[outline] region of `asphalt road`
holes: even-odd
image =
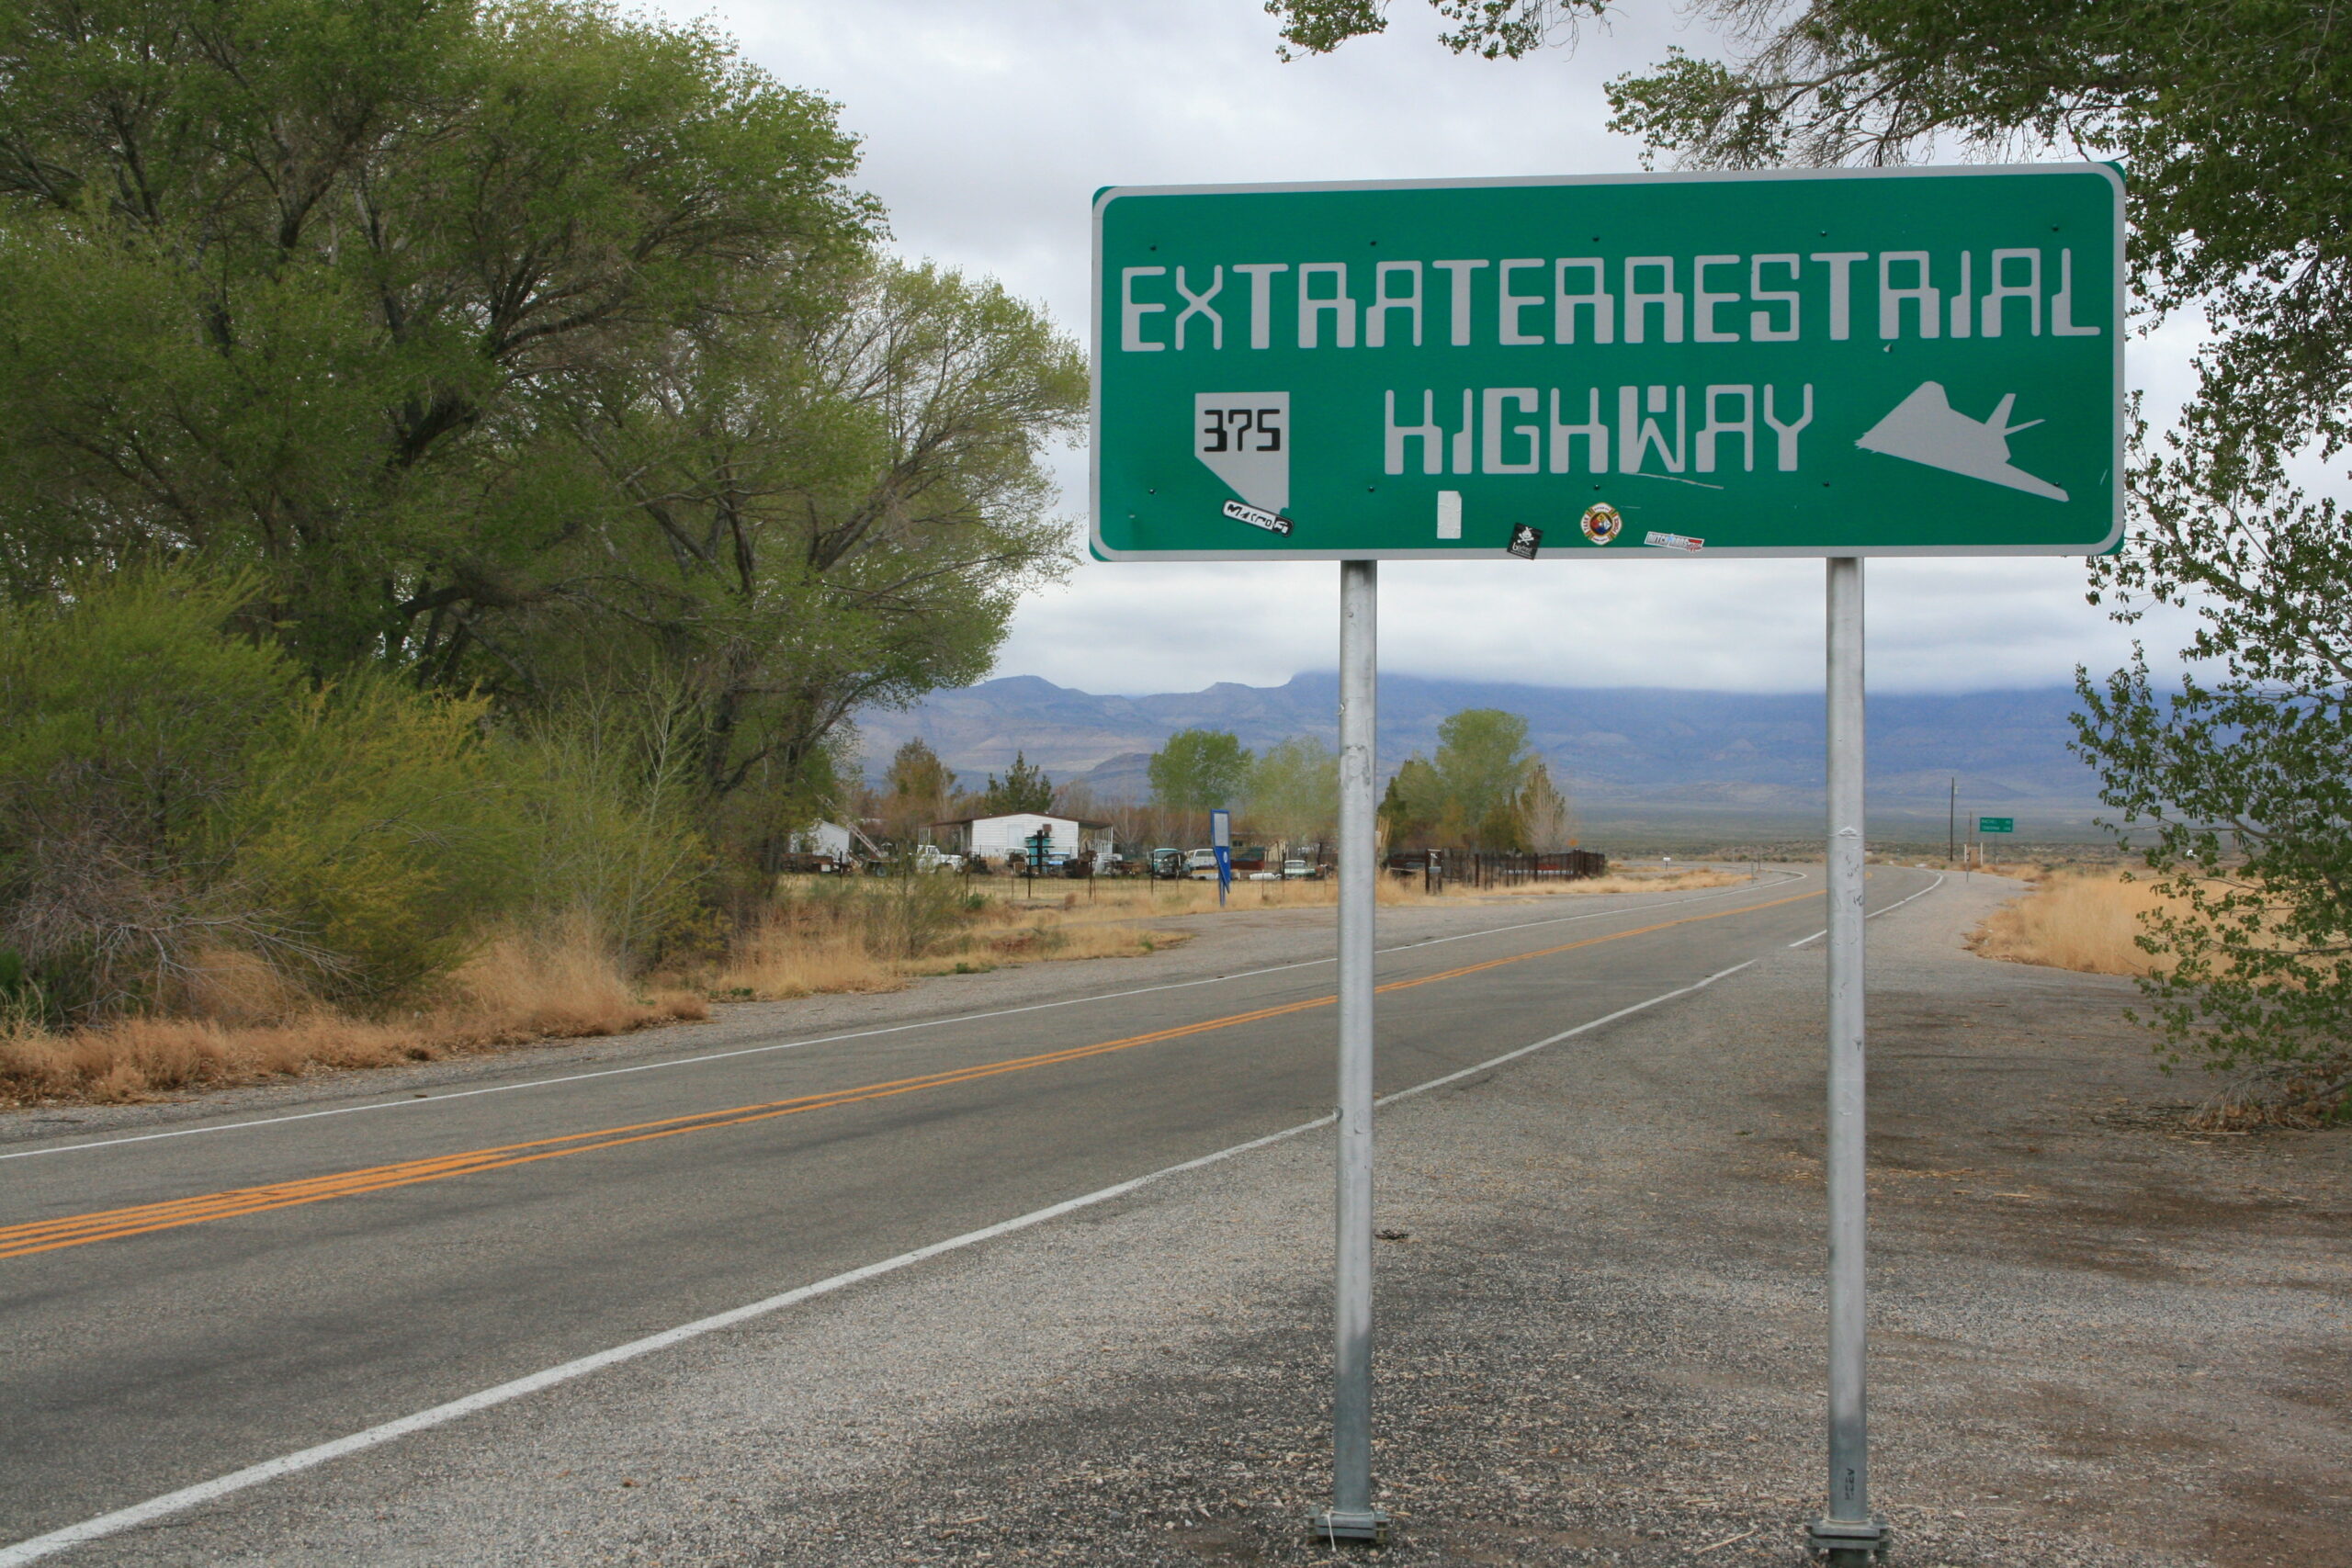
[[[1149,967],[1122,969],[1127,989],[991,1016],[940,1015],[856,1037],[693,1058],[691,1032],[645,1047],[651,1069],[537,1079],[520,1056],[495,1092],[334,1101],[381,1111],[259,1120],[248,1110],[173,1126],[255,1123],[205,1135],[16,1140],[0,1159],[0,1542],[20,1540],[639,1337],[1325,1115],[1331,1101],[1336,1018],[1329,962],[1154,986]],[[1484,903],[1412,929],[1443,935],[1385,952],[1379,963],[1379,1089],[1392,1093],[1673,990],[1805,937],[1823,924],[1818,872],[1797,868],[1748,886],[1682,895]],[[1921,890],[1929,874],[1882,866],[1869,885],[1874,909]]]

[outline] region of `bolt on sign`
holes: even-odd
[[[1583,553],[1770,556],[2098,554],[2121,537],[2122,179],[2105,164],[2051,164],[1339,185],[1107,188],[1096,197],[1092,545],[1101,558],[1498,558]]]

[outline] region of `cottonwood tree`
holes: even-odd
[[[827,99],[770,78],[714,31],[556,0],[34,0],[0,10],[0,589],[21,601],[51,597],[85,568],[169,555],[259,573],[247,626],[290,649],[315,681],[363,668],[541,713],[613,681],[677,692],[689,717],[704,811],[725,843],[771,849],[839,789],[847,715],[984,675],[1020,592],[1068,563],[1042,453],[1081,416],[1085,373],[1074,345],[993,285],[878,255],[879,209],[851,186],[857,150]]]
[[[1565,820],[1566,807],[1550,783],[1541,762],[1528,747],[1529,726],[1523,717],[1499,709],[1469,709],[1452,715],[1439,726],[1439,744],[1433,758],[1410,757],[1391,782],[1380,810],[1390,843],[1397,848],[1463,847],[1502,853],[1544,847],[1531,837],[1530,811],[1541,812],[1547,831]]]
[[[814,332],[740,333],[683,343],[661,377],[594,400],[573,427],[579,451],[610,486],[605,513],[571,546],[570,586],[516,618],[539,666],[583,680],[624,641],[696,671],[707,789],[748,836],[769,844],[796,824],[804,775],[830,775],[844,721],[859,707],[904,705],[929,691],[984,677],[1023,591],[1068,569],[1067,531],[1052,517],[1044,447],[1081,414],[1086,378],[1075,350],[1035,313],[995,288],[933,268],[879,264],[847,289],[842,310]]]
[[[267,625],[322,672],[370,657],[413,663],[445,683],[526,679],[493,624],[501,613],[561,588],[567,573],[548,567],[604,500],[580,471],[562,412],[582,381],[660,359],[677,337],[748,317],[824,316],[877,228],[877,213],[845,186],[855,151],[825,99],[774,83],[706,29],[627,20],[589,6],[523,3],[492,10],[456,0],[32,0],[0,12],[0,474],[12,587],[46,591],[64,564],[184,550],[265,570]]]
[[[1442,793],[1442,826],[1455,833],[1454,840],[1489,851],[1510,852],[1527,848],[1523,828],[1517,812],[1519,798],[1535,761],[1528,747],[1529,726],[1523,716],[1498,709],[1470,709],[1456,713],[1442,722],[1432,766]]]
[[[879,809],[885,835],[900,844],[912,842],[927,826],[944,818],[955,788],[953,773],[928,744],[919,738],[907,740],[896,750],[887,770]]]
[[[1148,761],[1148,773],[1156,803],[1175,812],[1198,814],[1238,805],[1248,792],[1252,754],[1229,732],[1193,728],[1175,732]]]
[[[1339,807],[1338,755],[1316,737],[1298,736],[1279,742],[1259,756],[1250,768],[1247,794],[1249,818],[1254,829],[1272,834],[1291,847],[1327,841],[1336,827]]]
[[[1392,851],[1421,850],[1434,846],[1445,818],[1444,791],[1438,774],[1427,760],[1416,754],[1408,758],[1387,784],[1377,813],[1385,846]]]
[[[2352,248],[2344,192],[2352,186],[2352,57],[2335,6],[2309,0],[1702,0],[1691,9],[1724,43],[1721,59],[1682,52],[1611,85],[1615,128],[1690,165],[1894,164],[1945,154],[2117,158],[2129,175],[2130,254],[2143,324],[2199,309],[2209,331],[2196,396],[2172,429],[2138,433],[2131,478],[2132,525],[2121,552],[2092,563],[2092,598],[2128,624],[2160,604],[2189,608],[2202,623],[2182,657],[2197,671],[2166,692],[2142,658],[2102,682],[2079,671],[2078,749],[2100,771],[2120,826],[2188,910],[2154,919],[2143,942],[2158,964],[2148,982],[2165,1050],[2281,1089],[2306,1107],[2352,1105],[2352,825],[2341,782],[2352,773],[2352,633],[2342,514],[2288,482],[2293,458],[2337,459],[2352,435]],[[1608,10],[1599,0],[1435,0],[1448,48],[1494,58],[1522,56]],[[1273,0],[1288,49],[1318,52],[1386,26],[1384,0]]]

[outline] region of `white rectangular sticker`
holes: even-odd
[[[1223,506],[1223,514],[1229,519],[1245,523],[1283,536],[1288,536],[1293,530],[1292,521],[1274,513],[1237,501],[1227,501]]]

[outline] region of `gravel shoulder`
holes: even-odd
[[[1295,1140],[90,1548],[72,1562],[562,1564],[1304,1563],[1361,1557],[1310,1542],[1299,1520],[1325,1489],[1329,1149],[1323,1135]],[[1925,1566],[2352,1564],[2346,1345],[2352,1131],[2194,1137],[2161,1111],[2198,1089],[2155,1074],[2121,982],[1977,960],[1958,937],[2015,886],[1983,878],[1946,887],[1871,925],[1873,1491],[1896,1525],[1898,1561]],[[1379,1301],[1378,1483],[1399,1535],[1381,1560],[1401,1563],[1792,1564],[1820,1486],[1820,944],[1776,956],[1719,986],[1382,1113]]]

